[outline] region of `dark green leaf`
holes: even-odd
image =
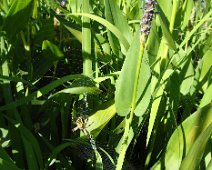
[[[12,1],[12,4],[6,17],[3,24],[3,30],[5,30],[7,35],[9,39],[12,39],[22,28],[26,27],[28,21],[32,13],[33,8],[34,0],[16,0]]]

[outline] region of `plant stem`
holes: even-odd
[[[129,135],[132,122],[136,105],[137,94],[138,86],[139,75],[141,67],[144,51],[145,44],[146,40],[146,35],[143,33],[140,38],[140,47],[139,58],[136,73],[136,80],[135,87],[133,93],[132,107],[131,108],[130,114],[125,120],[125,126],[122,143],[121,146],[121,151],[119,155],[119,157],[117,161],[117,165],[116,170],[121,170],[123,165],[126,153],[126,152],[131,141],[127,141],[129,140]]]
[[[91,50],[91,38],[90,23],[90,19],[88,17],[84,17],[83,15],[82,20],[83,24],[82,33],[82,43],[83,67],[83,74],[89,77],[92,77],[93,72],[92,67]],[[84,13],[89,13],[89,0],[83,0],[82,4],[83,12]]]

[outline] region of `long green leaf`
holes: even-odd
[[[179,170],[183,157],[187,155],[189,150],[193,145],[195,141],[201,133],[202,132],[211,124],[212,120],[212,104],[209,104],[202,108],[201,108],[190,116],[175,130],[168,143],[165,154],[165,167],[166,169]],[[162,159],[154,169],[158,169],[163,164],[163,160]]]
[[[123,65],[119,78],[116,85],[115,99],[115,103],[117,111],[117,112],[120,116],[124,116],[128,115],[131,109],[132,105],[135,87],[138,80],[137,81],[137,77],[136,73],[139,66],[140,67],[142,66],[137,64],[139,64],[139,59],[140,45],[139,36],[138,32],[135,36],[130,48],[127,53],[126,58]],[[142,77],[141,73],[140,74],[139,78],[141,78]],[[142,74],[146,74],[147,73],[142,73]],[[139,97],[141,96],[136,96]]]
[[[212,134],[212,121],[211,124],[201,133],[192,146],[189,151],[182,163],[180,167],[180,170],[197,169],[199,165],[205,149],[207,143]]]
[[[105,3],[105,14],[107,21],[108,21],[116,26],[125,37],[128,41],[129,42],[131,42],[132,38],[132,35],[130,31],[129,26],[127,23],[127,22],[122,13],[115,2],[115,1],[106,0]],[[118,55],[118,51],[120,47],[118,40],[117,42],[118,37],[115,37],[113,33],[112,35],[109,31],[108,34],[108,39],[110,43],[110,45],[114,53]]]
[[[39,166],[38,166],[35,154],[33,150],[33,146],[30,142],[30,141],[27,140],[26,137],[22,136],[23,141],[25,150],[27,163],[28,165],[28,169],[31,170],[39,170]]]
[[[144,52],[143,61],[141,65],[139,77],[138,87],[137,96],[137,105],[135,109],[135,115],[140,117],[141,116],[144,114],[149,106],[151,97],[151,83],[150,85],[151,79],[151,72],[149,64],[148,55],[149,54],[145,53]]]

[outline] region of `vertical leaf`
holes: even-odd
[[[180,92],[184,95],[188,94],[192,85],[193,85],[194,77],[194,71],[193,66],[191,62],[191,58],[189,56],[188,59],[186,63],[183,67],[180,73],[180,77],[183,79],[181,80],[182,82],[180,86]]]
[[[137,67],[141,67],[142,66],[138,65],[139,61],[139,54],[140,46],[139,37],[139,33],[135,34],[134,40],[133,40],[129,50],[128,51],[122,68],[121,73],[116,85],[115,99],[115,103],[117,111],[117,112],[120,116],[124,116],[128,115],[130,111],[133,98],[133,94],[135,86],[136,80],[136,73]]]
[[[150,85],[151,79],[151,71],[149,66],[149,62],[147,53],[144,53],[144,57],[142,62],[140,70],[138,86],[137,97],[137,105],[135,111],[135,115],[140,117],[141,116],[145,113],[149,105],[151,97],[151,83]]]

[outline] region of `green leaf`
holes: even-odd
[[[10,118],[6,116],[5,116],[19,131],[19,132],[21,135],[23,141],[26,154],[27,161],[28,165],[28,168],[33,170],[42,169],[43,167],[43,163],[41,150],[37,140],[29,130],[25,126],[21,124],[17,121],[13,120]]]
[[[123,45],[126,51],[128,50],[129,46],[129,42],[127,40],[118,29],[117,27],[116,27],[112,24],[106,20],[98,16],[90,14],[84,13],[74,13],[67,15],[71,17],[78,16],[84,16],[94,20],[98,22],[103,25],[116,36]]]
[[[9,155],[7,153],[2,147],[1,145],[0,148],[0,160],[2,158],[4,160],[9,162],[13,164],[13,162]],[[0,166],[1,166],[1,165],[0,164]],[[1,168],[0,167],[0,169],[1,169]]]
[[[51,52],[53,56],[57,57],[55,58],[59,58],[64,57],[64,55],[60,50],[58,47],[58,46],[47,40],[45,40],[44,42],[43,40],[42,49],[42,50],[46,50]]]
[[[183,12],[184,13],[181,29],[183,30],[187,27],[190,19],[190,14],[191,16],[193,4],[194,2],[190,0],[186,0],[185,2],[184,0],[184,4],[183,7],[184,5]]]
[[[180,73],[181,80],[182,79],[183,79],[181,84],[180,87],[180,92],[184,95],[188,94],[192,85],[193,85],[194,79],[194,69],[192,64],[191,57],[188,57],[188,59],[186,63],[183,67]]]
[[[204,83],[202,89],[203,87],[203,89],[205,92],[207,88],[209,84],[207,84],[211,82],[206,80],[211,78],[212,70],[212,59],[211,61],[212,51],[210,50],[209,50],[204,54],[203,58],[203,62],[201,71],[199,80],[200,82],[203,81],[207,81],[205,82],[201,82]]]
[[[138,65],[139,61],[140,45],[139,37],[140,37],[138,33],[137,33],[134,38],[134,40],[133,40],[129,50],[128,51],[118,80],[116,84],[115,101],[117,112],[120,116],[125,116],[129,114],[131,108],[134,92],[134,87],[135,89],[137,67],[141,67],[142,66]],[[141,74],[140,78],[142,76]]]
[[[37,55],[33,64],[34,69],[33,75],[34,73],[34,79],[38,79],[48,72],[49,70],[53,65],[54,64],[64,56],[63,54],[58,47],[58,46],[47,40],[44,40],[42,46],[42,51],[41,55],[38,56]]]
[[[202,132],[211,124],[212,120],[212,104],[209,104],[202,108],[201,108],[190,116],[175,130],[168,143],[165,154],[165,165],[166,169],[178,170],[180,167],[183,157],[187,155],[189,150],[193,146],[195,141],[201,133]]]
[[[185,158],[184,158],[182,163],[180,167],[180,170],[197,169],[198,169],[199,165],[203,155],[206,145],[212,134],[212,123],[210,123],[210,125],[201,133],[192,146],[189,151]]]
[[[186,36],[183,41],[183,43],[182,41],[179,47],[180,50],[184,45],[188,43],[188,42],[191,38],[198,30],[208,19],[209,21],[209,19],[212,14],[212,10],[208,10],[210,11],[202,18],[201,19],[193,28]]]
[[[168,78],[172,75],[174,71],[171,69],[167,69],[163,75],[162,79],[163,81],[162,85],[164,86],[159,85],[159,86],[156,91],[154,96],[153,96],[154,98],[151,108],[149,120],[149,122],[147,136],[147,142],[146,142],[148,146],[153,129],[154,126],[158,126],[156,125],[155,124],[156,118],[160,113],[158,112],[160,108],[161,101],[164,91],[165,87],[167,83]],[[153,77],[151,83],[152,85],[155,80]],[[164,105],[163,102],[162,105]]]
[[[210,85],[206,90],[203,97],[202,98],[200,102],[199,108],[203,107],[208,104],[212,102],[212,96],[211,98],[212,94],[212,84],[210,84]]]
[[[141,65],[139,77],[138,87],[137,94],[137,105],[135,111],[135,115],[140,117],[141,116],[144,114],[149,106],[151,97],[151,83],[150,85],[151,79],[151,72],[149,64],[148,57],[147,53],[144,53],[143,61]]]
[[[22,28],[26,27],[28,21],[32,13],[33,7],[33,1],[35,0],[13,0],[12,3],[12,4],[8,12],[4,22],[3,25],[3,30],[5,30],[7,35],[9,39],[12,39]]]
[[[82,32],[79,31],[73,28],[72,28],[69,26],[65,24],[64,23],[65,28],[70,32],[72,33],[72,36],[73,34],[75,38],[81,43],[82,43]]]
[[[129,28],[130,28],[127,22],[122,13],[118,7],[115,1],[107,0],[105,2],[105,14],[107,21],[108,21],[116,26],[125,37],[129,43],[132,39],[132,35]],[[108,33],[108,39],[111,47],[114,53],[118,55],[118,51],[120,47],[119,42],[115,36],[109,32]]]
[[[81,77],[83,78],[79,78],[73,81],[70,87],[71,88],[67,88],[57,92],[52,95],[53,96],[59,93],[63,93],[76,94],[98,94],[102,92],[100,89],[95,86],[95,83],[91,78],[87,77]]]
[[[71,88],[67,88],[57,92],[58,93],[54,93],[51,97],[57,94],[61,93],[76,94],[86,94],[84,93],[89,94],[97,94],[101,93],[101,90],[99,88],[95,87],[73,87]]]
[[[162,0],[160,0],[157,2],[160,8],[159,11],[163,11],[164,14],[167,21],[170,21],[172,12],[173,11],[169,9],[172,9],[173,6],[172,1]]]
[[[115,106],[114,101],[110,101],[102,105],[101,106],[95,113],[90,116],[88,120],[88,124],[89,126],[87,128],[88,131],[102,130],[107,123],[114,117],[116,113],[116,110]],[[94,135],[95,137],[95,134]]]
[[[0,169],[3,170],[22,170],[15,165],[15,164],[10,162],[10,161],[2,159],[1,157],[0,160]]]
[[[174,41],[172,37],[172,35],[169,29],[169,26],[165,20],[165,17],[161,14],[163,14],[162,12],[159,16],[161,28],[162,28],[163,36],[166,42],[166,45],[170,47],[171,49],[176,50],[176,46]]]
[[[29,82],[21,78],[17,77],[11,77],[0,75],[0,80],[6,81],[4,80],[8,81],[12,82],[10,81],[17,82],[21,82],[26,84],[27,85],[31,86],[33,85]]]
[[[207,170],[212,170],[212,159],[211,159],[206,169]]]
[[[23,141],[25,150],[26,158],[28,166],[28,169],[31,170],[39,170],[39,169],[36,158],[35,154],[33,150],[32,143],[31,145],[30,141],[27,140],[26,137],[22,136]]]

